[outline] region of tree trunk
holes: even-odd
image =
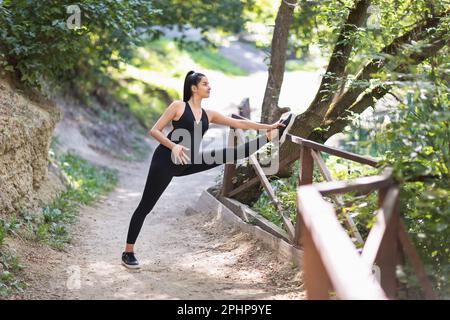
[[[337,80],[336,74],[340,76],[344,73],[347,62],[353,46],[351,41],[347,42],[342,40],[351,35],[359,26],[361,26],[367,17],[367,9],[370,4],[370,0],[359,0],[350,12],[346,21],[343,25],[331,58],[329,64],[326,75],[323,77],[322,82],[314,100],[306,112],[296,117],[295,121],[290,131],[294,134],[301,137],[308,137],[311,132],[322,123],[325,114],[328,106],[333,97],[328,97],[328,102],[324,103],[323,88],[332,86]],[[277,106],[278,99],[283,78],[288,32],[290,21],[282,20],[288,14],[292,16],[291,6],[286,5],[283,0],[277,16],[272,45],[271,65],[278,67],[271,72],[269,67],[269,78],[262,108],[261,122],[267,123],[271,123],[277,120],[282,112]],[[236,199],[244,203],[250,204],[257,200],[262,189],[259,183],[254,188],[250,188],[235,196]],[[237,182],[235,183],[235,187],[256,176],[250,165],[245,167],[240,166],[236,171]],[[300,150],[299,146],[291,143],[284,143],[280,149],[280,161],[288,156],[299,154]],[[289,177],[292,173],[292,163],[278,171],[277,177]],[[278,79],[277,85],[271,83]],[[277,78],[273,77],[276,69]],[[319,112],[322,107],[325,111]],[[285,30],[285,32],[281,34],[281,30]],[[277,59],[278,54],[281,58]],[[280,41],[284,38],[284,42]],[[284,48],[280,51],[280,47]]]
[[[270,64],[268,70],[268,79],[263,100],[261,118],[261,123],[273,123],[285,112],[291,110],[288,108],[278,108],[278,102],[285,69],[286,55],[287,43],[288,45],[289,28],[292,20],[293,10],[297,0],[284,0],[290,4],[287,4],[282,0],[276,18],[271,47]]]

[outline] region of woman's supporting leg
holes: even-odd
[[[127,248],[130,245],[134,245],[145,219],[169,184],[173,177],[173,173],[171,169],[171,163],[168,162],[166,157],[159,156],[155,153],[151,163],[147,179],[141,200],[132,217],[129,226],[127,238]]]
[[[269,141],[266,135],[263,134],[242,144],[240,144],[234,147],[227,147],[215,150],[207,150],[201,153],[197,160],[202,160],[198,163],[195,163],[195,159],[191,159],[191,164],[184,170],[180,173],[174,176],[184,176],[208,170],[225,163],[234,163],[238,160],[246,158],[257,151]]]

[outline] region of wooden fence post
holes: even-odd
[[[311,152],[311,148],[303,146],[302,145],[300,149],[299,172],[299,177],[298,182],[299,186],[313,183],[312,182],[314,165],[313,158]],[[299,222],[301,218],[299,213],[297,212],[295,231],[294,246],[301,246],[301,227]]]
[[[228,194],[233,188],[232,178],[234,177],[236,170],[236,164],[234,163],[226,163],[225,166],[224,171],[223,182],[221,191],[220,195],[224,197],[228,196]],[[236,145],[237,139],[234,129],[230,128],[230,130],[228,140],[228,147],[232,147]]]
[[[304,280],[307,293],[307,299],[312,300],[321,300],[330,299],[329,290],[332,288],[330,279],[315,245],[310,232],[305,225],[299,210],[297,207],[297,225],[299,225],[301,241],[303,248],[303,264]]]
[[[399,243],[398,238],[399,216],[399,197],[398,197],[389,222],[387,226],[376,257],[376,263],[380,268],[380,275],[381,285],[386,294],[389,299],[396,299],[397,295],[397,290],[396,267],[399,260]],[[379,189],[378,205],[380,209],[386,196],[386,193],[389,187]]]

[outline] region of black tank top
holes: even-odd
[[[184,111],[182,115],[179,120],[172,120],[173,129],[168,133],[167,138],[173,142],[178,144],[179,143],[193,150],[198,150],[203,136],[209,127],[209,121],[206,112],[202,107],[202,114],[199,123],[196,122],[195,117],[191,108],[187,101],[185,105]]]

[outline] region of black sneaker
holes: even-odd
[[[293,113],[288,112],[281,116],[283,117],[278,121],[282,123],[286,126],[282,127],[278,127],[278,130],[279,144],[281,144],[285,141],[286,137],[286,136],[294,122],[295,118]]]
[[[123,265],[128,268],[133,269],[138,269],[140,268],[139,263],[135,256],[133,252],[123,252],[122,255],[122,265]]]

